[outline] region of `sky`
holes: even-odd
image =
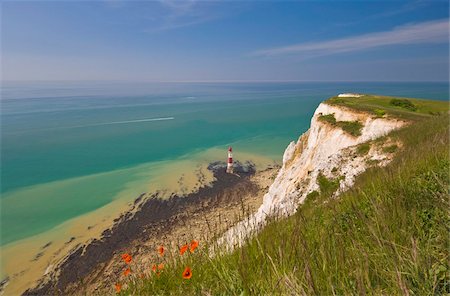
[[[432,0],[410,1],[337,1],[198,1],[194,0],[128,1],[107,0],[101,1],[6,1],[1,2],[1,72],[3,81],[18,80],[27,81],[82,80],[159,81],[447,81],[449,77],[449,1]]]

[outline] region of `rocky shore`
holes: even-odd
[[[180,244],[193,238],[199,239],[205,242],[217,236],[248,214],[255,211],[262,204],[262,199],[277,171],[275,167],[256,174],[254,165],[249,162],[235,164],[235,174],[225,174],[226,163],[216,162],[209,165],[208,169],[213,172],[215,179],[211,185],[202,187],[198,191],[183,196],[173,195],[168,199],[159,199],[159,193],[155,193],[149,198],[142,200],[144,195],[139,196],[135,202],[136,210],[124,214],[116,220],[112,227],[104,231],[101,238],[92,240],[89,244],[77,246],[60,264],[45,275],[37,286],[26,291],[23,295],[42,295],[93,294],[101,294],[110,292],[114,283],[119,280],[123,267],[120,263],[120,255],[125,252],[132,254],[135,262],[139,262],[143,272],[154,258],[156,249],[158,245],[172,246],[175,251]]]

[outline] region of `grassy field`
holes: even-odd
[[[409,98],[397,98],[384,96],[370,95],[364,95],[360,97],[346,98],[332,97],[325,102],[332,105],[337,105],[344,106],[363,111],[367,111],[373,113],[375,117],[392,116],[410,120],[421,120],[427,117],[443,114],[448,114],[449,110],[449,103],[446,101],[440,101],[424,100]],[[408,101],[416,108],[408,108],[408,105],[398,103],[404,100]]]
[[[449,240],[448,233],[450,226],[448,197],[449,181],[449,122],[447,102],[420,101],[411,99],[418,111],[403,110],[390,104],[391,98],[367,96],[357,99],[346,99],[342,102],[332,98],[327,102],[354,107],[355,100],[361,103],[355,108],[366,110],[384,109],[389,114],[420,121],[390,134],[391,138],[404,144],[391,151],[397,155],[386,168],[374,167],[359,175],[353,188],[336,199],[329,199],[333,190],[321,190],[322,194],[316,193],[303,204],[293,216],[272,221],[257,235],[247,241],[245,246],[233,252],[212,257],[208,256],[208,247],[201,242],[200,247],[193,253],[163,259],[165,266],[159,276],[153,273],[142,278],[132,276],[127,279],[128,287],[122,290],[122,295],[277,295],[356,295],[374,294],[379,295],[443,295],[450,292],[449,264]],[[186,266],[191,267],[192,275],[191,279],[183,279],[182,274]],[[334,180],[321,180],[322,185],[332,189]],[[362,147],[360,153],[366,153]]]

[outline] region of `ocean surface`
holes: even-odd
[[[54,82],[7,82],[2,85],[1,108],[1,229],[0,244],[4,245],[48,231],[67,221],[105,206],[124,194],[134,200],[146,187],[141,185],[156,182],[159,172],[169,163],[176,169],[176,163],[213,148],[223,151],[223,159],[215,159],[225,161],[227,146],[232,145],[237,159],[243,160],[242,155],[252,154],[267,158],[279,163],[286,146],[308,129],[312,114],[321,101],[342,92],[355,92],[445,100],[449,100],[449,87],[448,83],[197,83]]]

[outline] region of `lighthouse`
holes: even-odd
[[[232,151],[232,147],[230,146],[228,150],[228,156],[227,167],[226,172],[232,174],[233,174],[233,166]]]

